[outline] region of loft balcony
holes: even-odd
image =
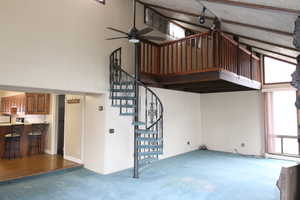
[[[261,87],[261,79],[260,58],[250,51],[243,47],[237,42],[220,32],[204,32],[181,39],[158,44],[146,41],[142,42],[139,49],[140,55],[140,80],[150,86],[177,90],[201,93],[223,92],[232,91],[259,90]]]

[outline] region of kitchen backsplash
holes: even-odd
[[[36,123],[45,122],[47,118],[47,116],[45,115],[26,115],[25,118],[25,122],[28,123]]]

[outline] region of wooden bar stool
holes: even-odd
[[[29,144],[28,155],[38,154],[42,154],[43,153],[42,136],[45,130],[45,126],[41,124],[33,124],[32,127],[32,132],[28,134]]]
[[[12,125],[11,128],[10,133],[5,135],[5,142],[4,159],[13,159],[21,157],[20,146],[20,141],[22,132],[23,134],[24,129],[24,125]]]

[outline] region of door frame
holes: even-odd
[[[80,140],[81,139],[80,159],[75,158],[71,156],[66,155],[64,149],[64,156],[63,154],[64,159],[72,161],[77,163],[82,164],[84,163],[84,145],[85,127],[85,118],[86,120],[85,111],[85,103],[86,103],[85,99],[85,95],[79,94],[72,94],[68,93],[70,94],[63,94],[67,97],[67,95],[76,95],[81,96],[81,108],[82,112],[81,119],[82,123],[81,132]],[[64,148],[65,150],[66,142],[66,137],[64,140]],[[66,126],[66,113],[65,115],[65,128]],[[56,146],[58,141],[56,137]],[[56,131],[56,134],[58,134],[58,131]],[[66,101],[68,99],[66,98],[65,98]],[[58,96],[57,97],[58,99]],[[58,118],[57,119],[58,121]],[[64,135],[65,137],[65,134]],[[58,135],[57,136],[58,138]]]

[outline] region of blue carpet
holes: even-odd
[[[138,200],[247,200],[279,200],[279,192],[276,186],[276,182],[279,176],[281,167],[294,164],[291,162],[269,159],[262,159],[217,152],[205,151],[196,151],[167,159],[154,163],[151,167],[144,170],[139,180],[131,179],[132,173],[131,169],[109,175],[100,175],[85,169],[81,169],[22,180],[0,185],[0,200]]]

